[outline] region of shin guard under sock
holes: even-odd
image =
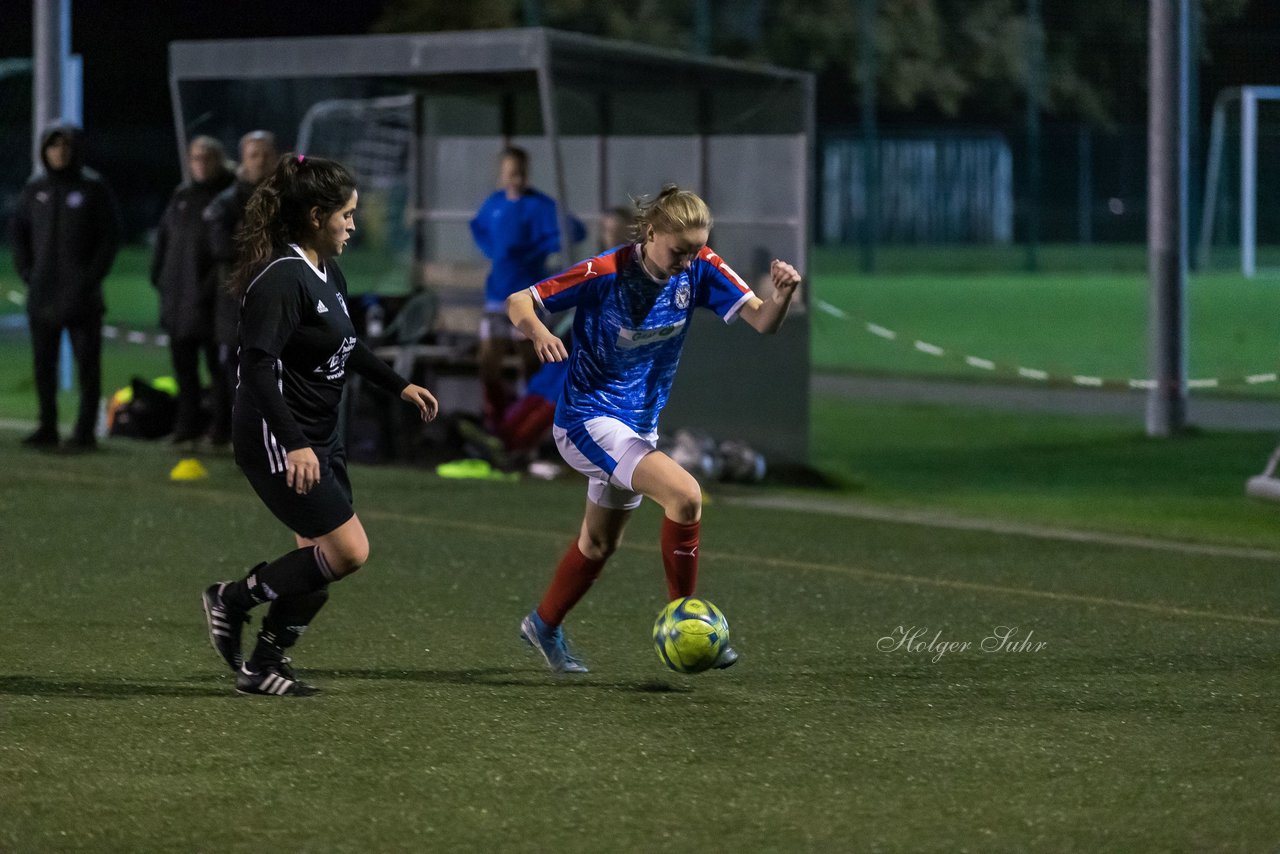
[[[264,618],[255,649],[250,659],[250,669],[257,670],[262,663],[279,660],[283,655],[283,651],[293,647],[329,598],[327,587],[308,593],[272,601],[267,614]]]
[[[248,573],[242,580],[228,584],[223,593],[223,597],[228,603],[245,610],[263,602],[307,594],[320,589],[337,579],[318,546],[308,546],[291,552],[268,564],[260,564]]]
[[[559,563],[552,581],[537,608],[538,615],[548,627],[558,626],[572,608],[587,592],[599,576],[604,566],[605,560],[592,560],[583,555],[575,539]]]
[[[670,600],[693,595],[696,588],[698,569],[698,549],[700,537],[700,522],[680,523],[664,517],[660,537],[662,557]]]

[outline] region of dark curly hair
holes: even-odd
[[[281,157],[272,174],[257,187],[247,204],[244,222],[237,236],[238,263],[229,280],[229,289],[237,296],[241,295],[255,276],[282,247],[300,241],[310,228],[310,210],[318,207],[322,220],[344,207],[356,188],[354,179],[342,164],[334,160],[290,153]]]

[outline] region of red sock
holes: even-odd
[[[575,539],[559,562],[554,577],[537,609],[538,614],[545,624],[552,627],[559,625],[567,614],[586,593],[599,576],[604,565],[605,560],[592,560],[583,555]]]
[[[494,433],[501,422],[509,400],[506,384],[502,379],[494,381],[486,381],[482,383],[483,398],[482,403],[482,415],[485,429]]]
[[[696,588],[698,565],[697,553],[700,533],[700,522],[696,521],[688,524],[678,523],[664,516],[661,533],[661,551],[668,587],[670,600],[693,595]]]

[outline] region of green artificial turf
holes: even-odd
[[[1280,559],[1023,536],[742,505],[748,496],[843,503],[849,494],[714,490],[704,518],[701,592],[726,610],[743,660],[732,670],[686,677],[663,671],[650,645],[650,623],[666,597],[656,547],[659,513],[646,503],[596,588],[570,618],[570,638],[593,672],[577,680],[549,676],[515,634],[577,526],[583,501],[582,482],[448,482],[420,469],[354,467],[357,505],[373,545],[368,567],[335,587],[331,602],[297,649],[296,666],[325,693],[303,701],[239,697],[206,640],[197,597],[203,586],[294,547],[225,457],[206,457],[210,478],[180,485],[166,479],[177,457],[168,446],[112,440],[99,454],[77,457],[21,452],[12,432],[0,432],[4,570],[0,575],[0,850],[647,851],[670,847],[728,850],[1028,851],[1265,850],[1277,840]],[[978,414],[870,408],[848,466],[865,475],[856,501],[957,501],[965,488],[981,510],[983,493],[1016,495],[1041,521],[1055,493],[1099,508],[1132,491],[1158,496],[1172,480],[1151,465],[1179,461],[1187,446],[1163,443],[1164,457],[1114,453],[1115,425],[1081,422],[1078,438],[1007,436],[1008,465],[995,466],[1002,441]],[[940,422],[975,449],[976,461],[939,451]],[[1073,463],[1052,479],[1039,469],[1054,448],[1069,448]],[[1120,500],[1111,515],[1141,530],[1146,505]],[[1014,628],[1018,649],[981,649],[1004,626]],[[1261,525],[1265,517],[1237,495],[1236,513]],[[1202,475],[1210,498],[1229,477]],[[919,628],[915,646],[896,642]]]
[[[879,503],[933,508],[954,513],[1089,528],[1123,534],[1148,534],[1216,543],[1280,548],[1280,506],[1244,498],[1245,480],[1261,471],[1278,438],[1273,432],[1195,431],[1170,438],[1147,438],[1134,420],[987,411],[954,407],[845,400],[818,396],[812,408],[811,463],[843,486],[847,495]]]
[[[815,279],[815,295],[821,303],[813,313],[812,354],[816,369],[903,374],[922,374],[1019,381],[1018,368],[1044,371],[1054,380],[1069,382],[1079,375],[1121,382],[1148,377],[1147,339],[1148,285],[1143,272],[1105,272],[909,274],[864,277],[850,270],[829,270]],[[1251,387],[1246,378],[1280,370],[1280,289],[1274,276],[1254,279],[1224,273],[1192,276],[1188,284],[1188,371],[1191,379],[1215,379],[1234,391],[1255,390],[1275,395],[1280,389],[1275,381]],[[868,322],[896,334],[893,340],[868,331]],[[945,351],[941,356],[916,349],[919,340]],[[995,369],[967,363],[966,356],[995,363]]]

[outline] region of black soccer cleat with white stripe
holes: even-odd
[[[248,664],[242,665],[237,674],[236,681],[236,692],[248,695],[305,697],[318,694],[320,689],[297,679],[287,657],[279,661],[263,665],[257,672],[250,670]]]
[[[248,612],[235,607],[225,602],[222,596],[223,590],[231,582],[218,582],[206,589],[202,595],[202,602],[205,615],[211,644],[233,672],[238,672],[243,660],[241,636],[243,626],[249,621]]]

